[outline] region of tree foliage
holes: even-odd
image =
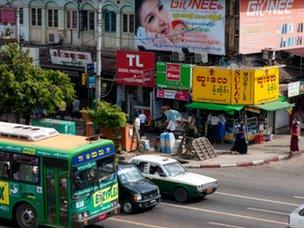
[[[27,121],[32,111],[39,109],[45,109],[49,114],[56,112],[64,99],[68,104],[72,102],[75,96],[75,93],[73,85],[67,75],[59,71],[45,70],[33,65],[28,51],[23,51],[18,44],[14,43],[3,46],[5,47],[0,52],[0,110],[5,112],[12,113],[19,117],[23,116]]]

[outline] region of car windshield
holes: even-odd
[[[176,176],[182,174],[184,174],[186,171],[184,167],[178,162],[172,162],[174,163],[170,163],[163,165],[164,168],[167,172],[169,176]]]
[[[107,180],[111,178],[113,175],[115,171],[114,164],[114,156],[110,157],[91,162],[81,166],[75,167],[73,169],[73,188],[75,192],[78,191],[88,188]]]
[[[127,167],[129,168],[124,168],[119,170],[118,173],[118,175],[119,181],[122,183],[120,184],[131,183],[137,182],[144,179],[144,178],[140,173],[135,167]]]

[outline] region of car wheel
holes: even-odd
[[[20,228],[37,228],[38,226],[38,224],[36,212],[33,207],[28,204],[22,204],[17,208],[16,213],[16,217],[17,223]]]
[[[183,203],[187,201],[188,199],[188,193],[186,189],[179,187],[181,188],[177,188],[174,193],[174,197],[176,200],[177,201]]]
[[[134,208],[132,203],[130,201],[126,200],[127,201],[123,201],[122,206],[123,211],[128,214],[132,213],[134,212]]]

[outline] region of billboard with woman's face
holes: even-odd
[[[183,47],[187,48],[191,52],[210,53],[208,54],[225,55],[225,0],[135,0],[135,7],[136,17],[135,42],[136,46],[141,46],[149,50],[181,51]]]

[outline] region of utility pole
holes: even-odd
[[[97,25],[96,32],[97,30],[97,34],[96,57],[96,77],[95,94],[95,98],[98,102],[100,100],[101,94],[101,73],[102,69],[101,56],[102,36],[102,2],[104,1],[100,0],[98,3],[98,10]]]
[[[17,7],[16,18],[16,35],[17,43],[20,44],[20,11],[19,7]]]

